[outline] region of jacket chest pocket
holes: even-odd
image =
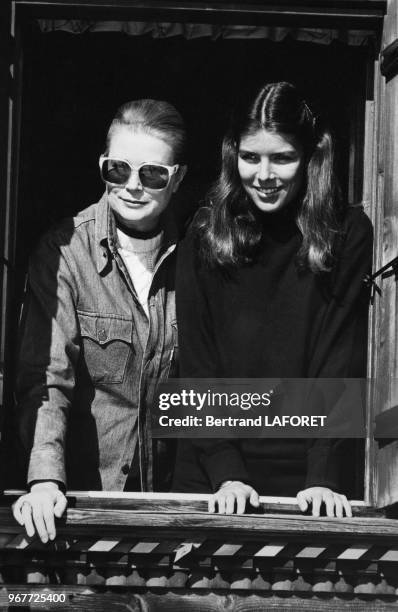
[[[128,360],[132,347],[132,320],[122,318],[93,315],[78,312],[82,342],[82,356],[89,375],[93,382],[100,383],[119,383],[123,381]]]

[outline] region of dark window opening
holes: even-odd
[[[17,274],[11,326],[15,331],[28,256],[41,234],[60,218],[72,215],[99,199],[103,189],[98,170],[98,156],[103,150],[105,134],[111,117],[121,103],[136,98],[150,97],[169,100],[177,107],[186,119],[190,136],[189,173],[179,194],[176,206],[181,217],[190,218],[217,174],[221,139],[238,92],[250,92],[266,81],[287,80],[296,83],[329,121],[336,138],[338,150],[338,171],[346,200],[360,201],[362,189],[362,152],[359,147],[363,139],[366,78],[369,50],[365,47],[352,47],[336,42],[326,46],[287,40],[280,43],[263,40],[213,40],[206,38],[187,40],[181,37],[154,39],[150,35],[131,37],[116,33],[71,35],[63,32],[43,34],[33,22],[24,31],[24,62],[22,96],[20,186],[18,201],[18,221],[16,247],[16,264]],[[352,448],[347,448],[342,462],[353,466],[346,473],[346,490],[357,499],[363,497],[363,447],[358,443],[354,462]],[[7,486],[16,486],[16,475],[9,472]],[[8,424],[4,435],[11,439],[12,424]]]

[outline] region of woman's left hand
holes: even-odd
[[[210,497],[208,504],[208,511],[212,513],[216,512],[216,506],[219,514],[232,514],[236,511],[237,514],[244,514],[247,502],[254,507],[259,507],[259,497],[257,492],[251,486],[239,481],[225,481],[214,495]]]
[[[309,505],[312,505],[312,515],[316,517],[320,516],[321,505],[324,504],[326,509],[326,515],[329,517],[335,517],[342,518],[344,514],[348,517],[352,517],[352,512],[350,504],[345,495],[337,493],[326,487],[311,487],[301,491],[297,495],[297,502],[301,511],[304,512],[308,509]]]

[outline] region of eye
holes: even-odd
[[[280,164],[287,164],[296,162],[298,159],[298,154],[294,151],[290,152],[276,153],[271,156],[271,160],[273,163]]]
[[[260,156],[256,153],[254,152],[241,150],[240,152],[239,150],[239,158],[248,163],[254,164],[258,164],[260,161]]]
[[[122,161],[116,160],[110,160],[110,170],[113,170],[118,172],[123,171],[125,170],[127,165],[129,165]]]

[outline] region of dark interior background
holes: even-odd
[[[165,99],[175,104],[186,120],[190,137],[189,158],[189,172],[179,195],[177,206],[182,215],[189,214],[195,207],[217,174],[221,139],[228,121],[230,109],[238,95],[252,91],[267,81],[288,80],[297,84],[311,103],[327,117],[335,134],[339,153],[339,172],[344,190],[347,191],[350,131],[362,115],[357,103],[364,104],[366,49],[335,43],[328,45],[302,43],[287,39],[282,44],[261,40],[202,39],[187,40],[181,37],[155,39],[150,36],[130,36],[120,33],[71,34],[62,32],[41,34],[36,24],[30,24],[26,32],[23,87],[21,181],[19,213],[19,256],[21,265],[40,233],[56,220],[75,213],[98,199],[103,189],[98,170],[98,156],[102,151],[107,128],[118,106],[131,99],[145,97]]]
[[[281,43],[262,40],[211,39],[207,38],[188,40],[181,37],[155,39],[150,36],[130,36],[120,33],[99,33],[71,34],[62,32],[42,34],[36,22],[26,24],[23,43],[24,59],[22,100],[20,184],[18,206],[17,253],[15,287],[15,321],[9,323],[16,330],[28,256],[42,232],[60,218],[72,215],[99,199],[103,189],[98,170],[98,156],[102,152],[107,128],[118,106],[130,99],[148,97],[168,100],[174,104],[186,119],[189,135],[189,172],[175,202],[179,216],[189,218],[218,172],[220,143],[228,121],[230,110],[239,95],[251,92],[267,81],[289,80],[301,88],[310,103],[327,118],[336,138],[338,153],[338,170],[344,192],[347,196],[350,155],[350,134],[356,133],[359,146],[363,137],[363,124],[368,47],[352,47],[336,42],[326,45],[297,42],[288,38]],[[353,484],[354,466],[347,484],[353,495],[361,496],[363,490],[360,476]],[[361,160],[356,156],[358,194],[361,187]],[[12,421],[5,428],[6,438],[13,439],[6,433],[13,430]],[[9,479],[15,487],[14,475],[7,469]],[[361,472],[362,460],[356,463]]]

